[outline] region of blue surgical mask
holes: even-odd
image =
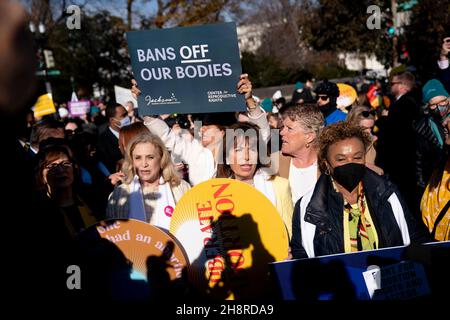
[[[121,128],[130,124],[131,122],[130,118],[127,115],[124,119],[120,120],[120,125],[119,123],[118,127]]]

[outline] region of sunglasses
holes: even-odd
[[[361,115],[366,118],[370,117],[370,115],[375,116],[376,114],[376,112],[372,110],[370,111],[363,111],[362,110]]]
[[[72,166],[72,162],[68,161],[62,161],[64,162],[56,163],[52,163],[45,166],[44,168],[50,171],[54,170],[59,167],[67,168]]]
[[[317,98],[318,101],[319,99],[323,101],[326,101],[329,97],[325,95],[318,95]]]

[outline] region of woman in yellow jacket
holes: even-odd
[[[439,166],[432,176],[422,197],[421,206],[422,218],[430,233],[436,241],[446,241],[450,240],[450,157],[448,156],[445,164]],[[450,113],[443,122],[445,137],[445,144],[447,148],[450,147]]]
[[[284,223],[290,239],[291,238],[292,230],[292,219],[293,207],[290,187],[287,179],[277,176],[270,175],[264,172],[264,167],[262,163],[262,155],[259,150],[260,144],[259,128],[254,124],[246,122],[232,125],[227,132],[234,132],[233,136],[225,135],[223,143],[223,163],[218,165],[216,178],[232,178],[250,184],[265,195],[277,209]]]

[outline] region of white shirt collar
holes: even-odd
[[[115,135],[118,140],[119,138],[119,132],[116,131],[109,126],[110,127],[108,127],[110,131],[114,134],[114,137]]]

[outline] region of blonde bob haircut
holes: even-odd
[[[125,160],[123,164],[122,170],[126,177],[125,177],[124,181],[126,184],[130,184],[136,174],[136,170],[133,166],[133,160],[132,155],[135,148],[138,144],[145,143],[151,143],[158,151],[160,158],[160,177],[162,176],[165,182],[167,182],[172,186],[177,186],[181,183],[181,178],[175,168],[170,156],[169,152],[159,137],[152,134],[149,132],[147,133],[142,133],[132,138],[129,142],[126,149]]]

